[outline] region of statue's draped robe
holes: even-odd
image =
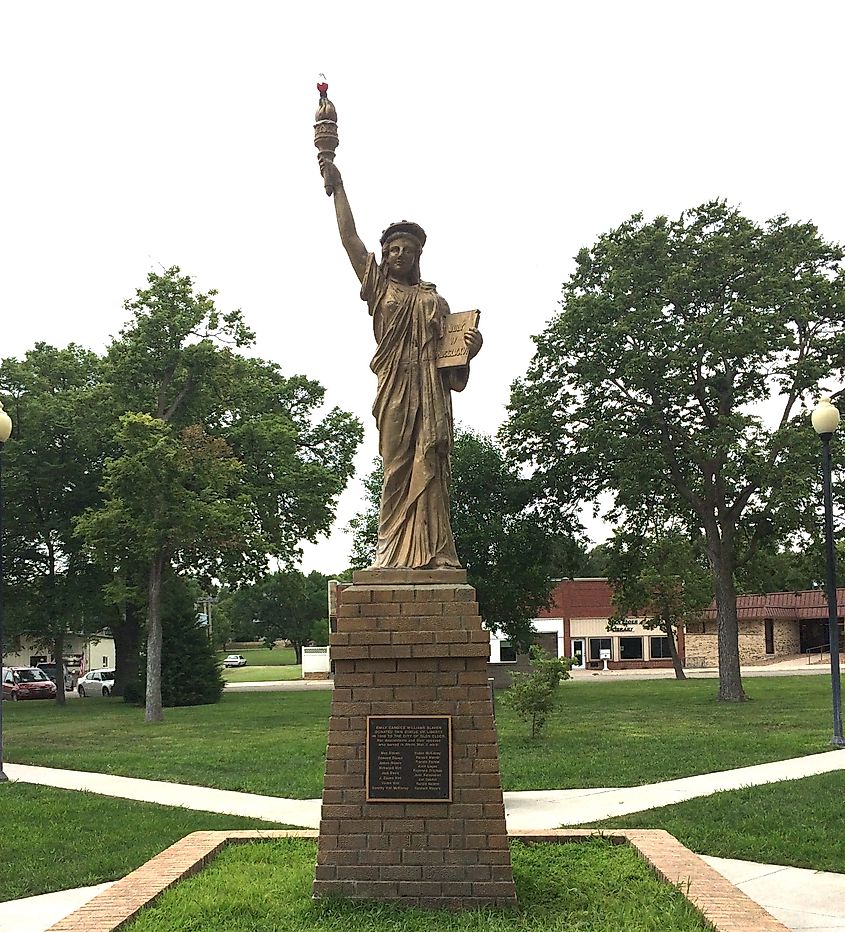
[[[450,309],[431,283],[406,285],[390,281],[370,253],[362,282],[361,297],[368,303],[378,347],[370,365],[379,382],[373,412],[379,431],[379,449],[385,469],[380,506],[377,555],[373,567],[459,566],[449,518],[450,458],[453,436],[451,390],[463,391],[468,379],[468,366],[437,369],[436,347]]]

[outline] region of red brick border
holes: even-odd
[[[630,844],[663,880],[677,887],[711,925],[715,932],[788,932],[787,928],[668,833],[662,830],[637,830],[605,831],[565,829],[511,834],[509,838],[531,844],[579,842],[594,837],[602,837],[615,844]],[[318,832],[305,830],[268,830],[264,831],[213,831],[192,833],[170,847],[96,896],[85,905],[50,927],[46,932],[112,932],[119,929],[176,882],[199,871],[227,844],[287,837],[318,839]]]

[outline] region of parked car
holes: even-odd
[[[247,660],[242,655],[230,654],[224,659],[223,663],[224,667],[242,667],[247,665]]]
[[[56,695],[56,686],[42,670],[34,667],[9,667],[2,670],[2,699],[14,701],[28,699],[54,699]]]
[[[110,696],[114,688],[115,670],[106,668],[88,671],[77,683],[77,694],[82,698],[94,696]]]
[[[43,662],[36,665],[41,670],[48,676],[53,683],[57,683],[57,665],[53,662]],[[73,676],[64,665],[64,677],[65,689],[69,690],[73,689]]]

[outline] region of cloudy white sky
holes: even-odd
[[[370,412],[375,379],[367,368],[374,342],[354,274],[338,241],[331,203],[322,190],[313,143],[316,74],[325,71],[338,112],[341,142],[337,155],[363,241],[372,249],[388,222],[409,217],[429,233],[422,270],[456,310],[480,308],[485,344],[466,392],[455,397],[456,418],[479,431],[495,432],[504,418],[510,383],[525,371],[536,335],[551,318],[577,250],[636,211],[673,215],[713,197],[724,197],[758,220],[783,212],[798,220],[814,220],[828,239],[844,242],[842,63],[845,5],[837,0],[541,3],[450,2],[361,4],[327,2],[31,1],[4,4],[0,18],[2,247],[0,356],[21,355],[38,340],[102,349],[125,321],[122,303],[154,268],[178,264],[203,289],[217,288],[221,308],[240,307],[258,335],[256,353],[322,382],[329,402],[353,411],[366,422],[367,438],[356,465],[363,476],[377,451]],[[341,530],[360,505],[360,486],[355,482],[341,499],[336,533],[305,552],[304,568],[334,571],[346,566],[350,540]]]

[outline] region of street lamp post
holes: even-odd
[[[811,416],[812,424],[822,443],[822,464],[824,500],[826,563],[826,589],[828,612],[833,710],[833,731],[832,744],[841,747],[845,746],[845,740],[843,736],[840,681],[840,655],[833,531],[833,521],[830,442],[840,420],[840,414],[828,397],[822,397]]]
[[[4,535],[2,469],[3,449],[11,434],[12,428],[12,422],[10,417],[3,409],[2,403],[0,403],[0,782],[8,781],[8,777],[5,773],[3,767],[3,710],[2,693],[4,629],[4,580],[3,543]]]

